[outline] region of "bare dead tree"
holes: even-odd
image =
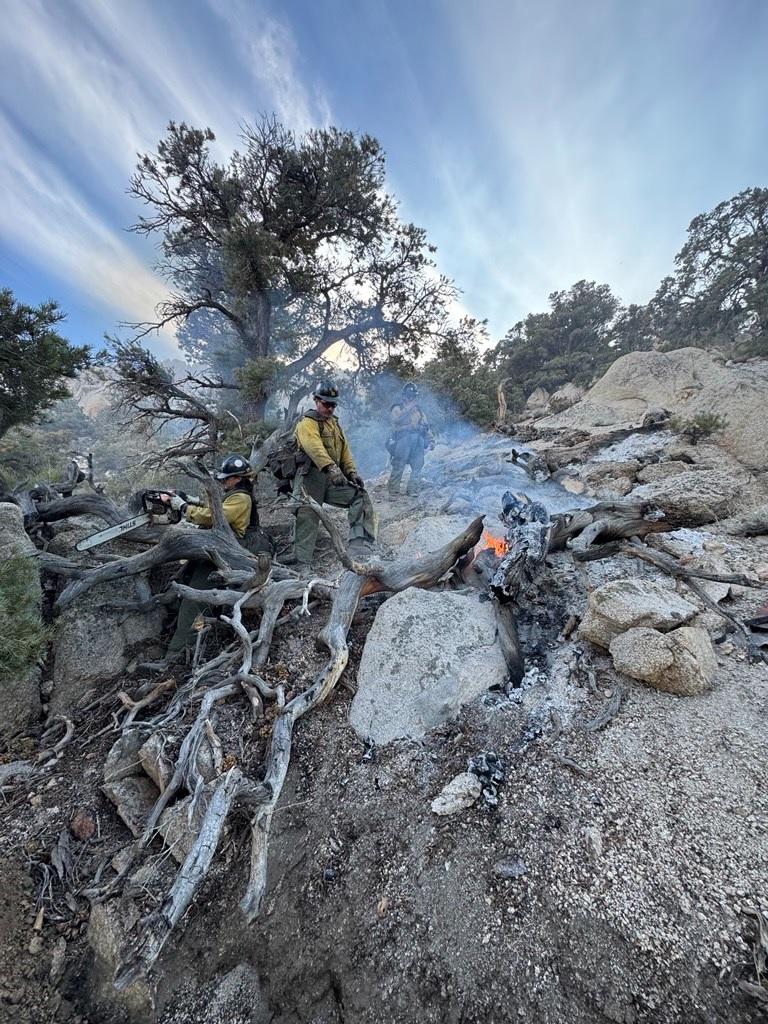
[[[130,422],[149,437],[156,437],[163,429],[172,425],[182,433],[166,445],[154,461],[160,465],[179,458],[200,458],[214,454],[218,449],[221,432],[220,417],[210,400],[204,398],[205,392],[238,387],[226,383],[219,377],[188,373],[179,381],[147,350],[136,341],[126,342],[114,341],[112,360],[116,374],[110,385],[115,398],[117,410]]]

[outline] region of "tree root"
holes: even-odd
[[[176,583],[173,590],[214,607],[231,607],[231,613],[220,616],[233,631],[237,640],[206,663],[194,668],[188,680],[175,691],[166,708],[147,721],[138,722],[136,714],[162,695],[159,685],[138,702],[124,696],[132,720],[123,727],[154,731],[180,719],[206,680],[217,680],[203,693],[200,707],[182,742],[170,781],[156,802],[126,864],[111,882],[86,894],[96,902],[116,893],[154,837],[161,814],[184,788],[193,795],[189,820],[195,821],[195,809],[205,800],[205,812],[190,850],[160,908],[146,920],[139,944],[128,952],[114,982],[120,989],[152,968],[211,868],[227,819],[236,806],[246,811],[250,819],[251,847],[249,876],[240,907],[248,922],[259,915],[266,890],[270,827],[290,765],[293,731],[297,720],[330,698],[349,660],[347,637],[359,599],[368,594],[434,585],[479,541],[483,517],[477,518],[444,548],[409,562],[365,565],[347,557],[348,568],[336,586],[325,580],[272,580],[254,589],[217,589],[200,592]],[[215,704],[237,694],[244,695],[255,718],[263,718],[265,701],[274,699],[280,712],[275,718],[262,782],[251,780],[236,766],[206,786],[196,764],[200,744],[206,736],[215,754],[216,744],[212,713]],[[312,592],[325,596],[335,592],[327,621],[316,642],[327,654],[327,660],[307,690],[285,702],[283,686],[269,686],[258,673],[266,662],[275,628],[287,600],[302,601],[297,613],[307,613]],[[249,631],[243,622],[244,609],[261,609],[259,631]]]

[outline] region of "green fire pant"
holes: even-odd
[[[395,434],[391,455],[392,466],[388,486],[390,493],[398,493],[406,465],[411,466],[411,472],[407,488],[407,494],[418,494],[421,473],[424,463],[424,440],[421,432],[417,431],[406,430]]]
[[[188,598],[183,598],[180,604],[176,628],[168,647],[168,654],[176,654],[195,643],[196,635],[193,624],[199,613],[205,614],[209,610],[207,605],[196,602]],[[209,561],[204,559],[190,562],[183,576],[183,580],[186,585],[200,590],[213,589],[214,585],[207,577],[215,570],[215,565]]]
[[[333,485],[327,475],[313,465],[305,475],[298,474],[294,481],[293,494],[299,497],[302,485],[308,494],[320,504],[326,504],[348,509],[349,540],[362,539],[371,542],[376,540],[376,516],[368,493],[349,484]],[[310,562],[313,557],[319,525],[319,519],[311,508],[301,507],[296,510],[293,535],[294,555],[299,561]]]

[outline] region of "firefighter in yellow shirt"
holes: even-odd
[[[347,440],[335,414],[339,393],[332,381],[322,380],[314,393],[315,410],[308,412],[298,423],[295,430],[295,438],[298,448],[307,456],[305,468],[297,474],[294,483],[294,494],[299,495],[302,487],[317,502],[348,509],[350,542],[359,542],[357,546],[373,543],[376,538],[376,519],[372,504],[362,479],[358,473]],[[310,508],[300,506],[295,514],[293,554],[282,560],[287,564],[308,564],[312,560],[320,521]]]
[[[259,529],[258,510],[253,492],[252,471],[247,461],[241,455],[233,454],[225,458],[215,476],[222,484],[225,494],[222,505],[225,518],[242,544],[250,550],[267,550],[266,535]],[[168,663],[178,659],[195,640],[194,622],[198,614],[206,611],[206,606],[184,597],[180,604],[175,632],[169,644],[166,659]],[[210,507],[199,504],[198,500],[173,493],[163,495],[164,502],[180,512],[185,520],[201,528],[212,528],[213,516]],[[213,585],[208,578],[216,567],[209,560],[193,560],[187,565],[184,582],[195,589],[210,589]],[[150,663],[147,667],[161,667],[162,663]]]

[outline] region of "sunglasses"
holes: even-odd
[[[319,398],[315,400],[320,402],[324,406],[331,409],[335,408],[337,403],[335,402],[327,401]]]

